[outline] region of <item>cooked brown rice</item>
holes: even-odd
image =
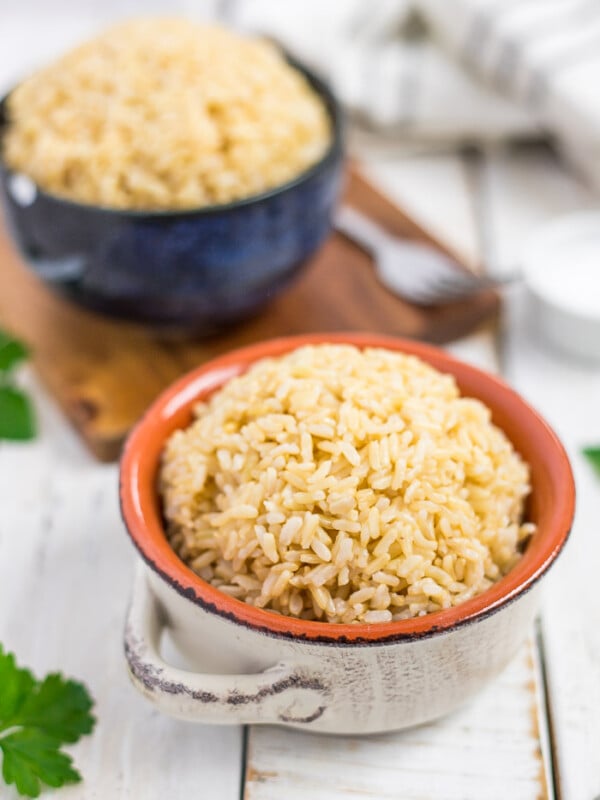
[[[304,346],[283,357],[262,360],[197,407],[197,418],[189,428],[175,432],[166,444],[159,478],[171,545],[198,575],[237,599],[290,616],[334,622],[380,622],[411,617],[456,605],[484,591],[518,561],[522,547],[534,526],[521,522],[525,498],[530,490],[528,468],[501,430],[491,423],[489,409],[478,400],[461,396],[452,376],[438,372],[418,358],[382,349],[359,349],[349,345]]]
[[[197,207],[240,199],[283,184],[322,158],[330,139],[330,121],[323,103],[299,72],[290,66],[273,45],[219,28],[200,25],[183,19],[147,18],[118,25],[76,49],[22,83],[8,98],[9,125],[4,144],[4,156],[8,165],[28,175],[44,189],[78,201],[112,207],[158,209]]]

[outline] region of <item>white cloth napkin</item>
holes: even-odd
[[[418,4],[409,0],[297,0],[238,0],[232,3],[232,21],[245,28],[266,33],[327,77],[344,103],[363,123],[377,130],[435,144],[535,136],[540,135],[535,120],[515,103],[487,87],[471,75],[429,35],[426,20],[417,18]],[[456,5],[453,0],[441,0],[446,6]]]
[[[565,154],[600,188],[600,0],[449,0],[420,0],[419,5],[433,29],[454,57],[500,94],[511,97],[544,128],[556,136]]]
[[[196,17],[213,17],[273,36],[291,51],[314,66],[331,81],[344,104],[362,124],[361,145],[379,149],[407,147],[413,149],[452,147],[462,144],[553,135],[569,157],[600,189],[600,0],[101,0],[92,0],[73,11],[72,0],[54,0],[50,8],[39,0],[23,0],[2,17],[0,28],[0,93],[9,88],[21,77],[119,17],[145,13],[181,13]],[[375,136],[365,136],[364,130],[372,130]]]
[[[374,129],[435,146],[439,144],[539,137],[541,132],[555,136],[567,154],[600,188],[600,0],[352,0],[229,0],[234,21],[244,27],[268,33],[329,78],[345,105],[360,119]]]

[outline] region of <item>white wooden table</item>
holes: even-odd
[[[86,780],[57,794],[66,800],[347,800],[385,798],[400,800],[598,800],[600,789],[600,484],[580,454],[582,444],[600,442],[600,370],[570,363],[534,341],[519,288],[507,293],[502,329],[483,331],[450,347],[460,357],[504,374],[553,424],[572,456],[578,488],[577,518],[571,542],[549,578],[540,623],[513,663],[493,685],[464,709],[441,722],[402,733],[361,740],[308,735],[275,728],[211,728],[162,718],[129,686],[122,653],[121,634],[135,556],[122,528],[117,505],[117,468],[95,464],[28,370],[21,377],[34,395],[42,430],[36,443],[0,446],[0,641],[40,674],[55,669],[85,680],[96,699],[97,729],[71,750]],[[512,272],[523,236],[539,221],[566,211],[598,204],[544,149],[530,148],[512,151],[498,150],[474,159],[453,155],[370,158],[369,170],[378,183],[473,262],[483,261],[490,273]],[[20,44],[14,36],[2,36],[6,43],[16,64]],[[0,797],[10,800],[17,795],[0,787]]]

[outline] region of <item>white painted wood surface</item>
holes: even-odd
[[[499,679],[464,709],[435,724],[422,726],[400,733],[361,738],[313,736],[293,731],[254,728],[249,739],[245,800],[352,800],[358,797],[365,799],[439,800],[529,800],[548,797],[545,763],[539,748],[538,733],[540,721],[536,695],[533,689],[535,645],[530,641]]]
[[[543,635],[555,745],[556,772],[562,800],[597,800],[600,796],[600,595],[598,591],[598,568],[600,564],[600,482],[581,454],[584,445],[600,445],[600,366],[574,361],[554,352],[536,338],[526,299],[516,287],[505,306],[506,311],[503,329],[503,371],[508,380],[545,415],[567,447],[575,472],[577,492],[576,520],[570,541],[547,586],[543,609]],[[498,268],[513,261],[529,227],[556,215],[600,204],[546,152],[512,155],[505,152],[488,159],[488,187],[484,201],[491,230],[495,230],[498,243],[489,242],[502,256]]]
[[[530,338],[526,307],[521,298],[516,297],[511,305],[507,323],[505,375],[526,398],[542,411],[566,445],[574,468],[577,488],[577,513],[571,538],[546,587],[543,608],[542,624],[556,753],[557,774],[563,800],[597,800],[600,796],[600,595],[598,591],[598,569],[600,565],[600,481],[581,454],[581,447],[591,444],[600,445],[600,370],[568,362],[543,349]]]

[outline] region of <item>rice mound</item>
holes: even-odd
[[[359,349],[350,345],[304,346],[284,356],[260,361],[195,408],[196,420],[186,429],[175,432],[166,443],[160,473],[160,488],[169,538],[175,551],[201,577],[228,594],[253,605],[298,618],[344,623],[369,623],[403,619],[451,607],[482,593],[515,565],[534,526],[522,520],[525,499],[530,490],[528,468],[501,430],[491,423],[489,409],[478,400],[460,396],[454,377],[439,372],[415,357],[382,349]]]
[[[119,24],[73,50],[20,84],[8,98],[9,127],[4,137],[3,156],[9,166],[29,176],[44,190],[81,202],[116,208],[155,209],[193,208],[224,203],[255,195],[295,177],[322,158],[331,140],[330,121],[325,105],[300,72],[289,65],[276,47],[265,41],[240,35],[216,26],[201,25],[184,19],[142,18]]]

